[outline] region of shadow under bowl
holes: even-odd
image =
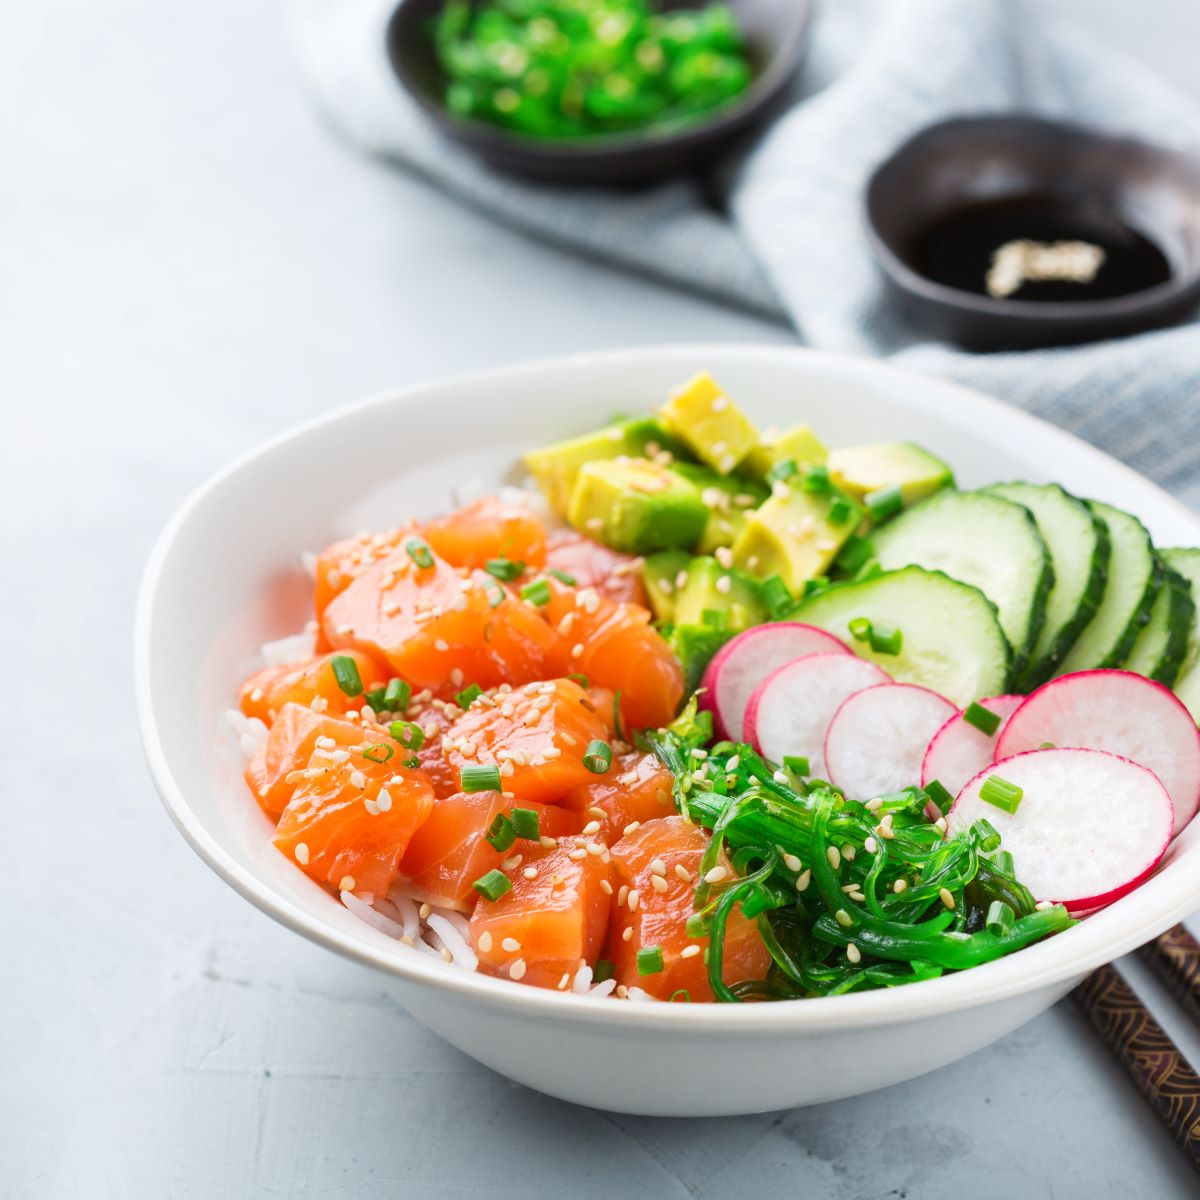
[[[729,0],[747,43],[754,76],[746,92],[711,114],[687,124],[570,139],[542,139],[516,133],[484,121],[457,117],[446,109],[444,101],[447,79],[438,62],[430,34],[430,24],[444,6],[444,0],[400,0],[386,29],[386,50],[397,79],[444,137],[469,149],[493,167],[512,173],[568,184],[629,184],[695,169],[711,163],[734,142],[780,109],[801,58],[812,13],[812,0]],[[696,7],[700,0],[668,0],[664,8]]]
[[[1200,162],[1174,150],[1065,123],[1021,115],[955,118],[929,127],[912,137],[874,171],[864,192],[868,242],[905,315],[935,335],[974,350],[1020,349],[1117,337],[1180,320],[1200,299]],[[931,231],[956,214],[981,206],[1023,202],[1050,207],[1079,221],[1081,229],[1117,225],[1148,242],[1165,261],[1162,282],[1123,294],[1096,299],[1038,300],[996,297],[939,282],[926,273],[921,247]]]

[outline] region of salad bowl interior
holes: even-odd
[[[1098,496],[1139,516],[1162,545],[1200,543],[1200,522],[1153,484],[1079,440],[976,392],[874,363],[798,349],[707,345],[644,348],[534,363],[391,392],[342,409],[284,435],[226,468],[187,500],[162,534],[144,576],[135,627],[135,671],[139,718],[151,774],[171,818],[199,855],[238,892],[268,915],[331,951],[374,968],[408,1011],[465,1052],[515,1080],[571,1101],[619,1111],[673,1115],[732,1114],[826,1101],[886,1086],[944,1065],[1002,1036],[1053,1003],[1091,970],[1149,940],[1200,905],[1200,829],[1194,824],[1176,839],[1156,874],[1140,888],[1062,934],[972,970],[902,987],[819,999],[735,1005],[662,1004],[558,993],[464,971],[412,950],[358,920],[270,845],[271,827],[242,782],[240,753],[221,736],[222,716],[264,642],[293,633],[308,619],[310,587],[300,556],[361,528],[431,516],[480,489],[518,481],[521,454],[534,445],[594,428],[617,413],[645,413],[694,372],[707,369],[762,426],[808,421],[834,445],[874,440],[917,440],[954,466],[963,487],[1006,479],[1055,480],[1084,495]]]

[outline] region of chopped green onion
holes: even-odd
[[[411,699],[412,689],[410,684],[400,678],[392,678],[387,685],[383,698],[383,709],[395,713],[403,712],[408,706]]]
[[[995,900],[990,903],[986,914],[985,925],[987,932],[996,936],[1003,936],[1009,933],[1013,925],[1015,917],[1014,911],[1009,904],[1001,900]]]
[[[800,472],[796,463],[793,459],[785,459],[772,465],[767,472],[765,478],[768,485],[772,485],[776,482],[785,481],[795,476]]]
[[[337,684],[341,691],[348,696],[352,697],[360,695],[363,691],[363,684],[355,660],[349,656],[339,655],[333,657],[330,664]]]
[[[531,841],[537,841],[541,838],[539,818],[536,809],[514,808],[510,814],[511,825],[517,837]]]
[[[505,853],[514,843],[517,837],[513,824],[503,812],[497,813],[487,829],[486,840],[498,853]]]
[[[582,688],[586,690],[590,685],[588,676],[581,673],[571,673],[565,677],[577,683]]]
[[[591,772],[595,774],[604,774],[611,768],[613,755],[612,750],[608,743],[598,739],[594,739],[589,743],[583,758],[583,764]]]
[[[875,555],[875,548],[870,539],[852,535],[846,542],[841,552],[836,559],[837,565],[843,570],[851,574],[857,571]]]
[[[1038,749],[1043,750],[1048,750],[1057,748],[1055,743],[1049,742],[1044,742],[1038,745]]]
[[[1008,851],[1000,849],[990,855],[989,861],[995,869],[1011,878],[1015,878],[1015,867],[1012,854]]]
[[[877,623],[872,625],[869,636],[869,642],[872,650],[879,654],[897,655],[901,652],[903,641],[902,631],[895,627],[884,623]]]
[[[637,968],[639,976],[644,976],[661,972],[664,967],[662,948],[658,946],[647,946],[638,950],[636,957]]]
[[[405,768],[412,769],[416,769],[420,767],[420,760],[417,756],[413,755],[402,759],[402,764]]]
[[[882,522],[904,509],[904,499],[901,487],[897,484],[871,492],[864,496],[863,501],[872,519],[877,523]]]
[[[829,586],[830,581],[827,576],[816,576],[805,581],[802,590],[802,598],[807,599],[819,593]]]
[[[493,902],[512,889],[512,883],[499,869],[493,869],[473,882],[472,887],[486,899]]]
[[[599,983],[611,978],[615,975],[615,964],[612,960],[604,959],[598,959],[595,964],[592,977],[593,983]]]
[[[543,606],[550,601],[552,594],[549,585],[545,579],[538,579],[521,588],[520,595],[522,599],[538,607]]]
[[[976,702],[971,702],[963,712],[963,719],[986,736],[990,737],[995,734],[1001,722],[1001,717]]]
[[[675,1003],[677,997],[683,997],[682,1002],[686,1002],[690,1003],[691,999],[689,990],[685,988],[675,989],[668,998],[668,1003]]]
[[[566,572],[556,568],[547,568],[546,573],[565,585],[571,587],[577,586],[577,581],[575,577]]]
[[[856,571],[853,577],[855,582],[864,582],[878,577],[883,574],[883,568],[878,559],[872,558]]]
[[[385,689],[382,687],[377,687],[365,692],[363,697],[365,704],[377,712],[382,709],[384,705]]]
[[[687,920],[685,924],[685,933],[687,937],[692,938],[707,937],[711,930],[711,917],[701,913],[693,913]]]
[[[815,494],[828,494],[831,490],[832,486],[829,472],[826,466],[818,464],[808,466],[806,471],[803,485],[804,491]]]
[[[395,752],[394,747],[384,743],[378,743],[365,747],[362,751],[363,758],[378,764],[387,763],[393,756]]]
[[[721,609],[704,609],[701,614],[701,621],[704,626],[723,631],[728,628],[729,616],[728,611]]]
[[[981,800],[1010,814],[1016,813],[1023,797],[1023,788],[993,774],[985,780],[980,789],[979,796]]]
[[[502,784],[499,766],[494,765],[469,765],[461,768],[460,775],[460,788],[465,793],[471,793],[485,791],[502,791]]]
[[[865,642],[869,640],[872,628],[872,623],[869,618],[864,617],[852,618],[848,623],[848,629],[852,636],[856,641]]]
[[[793,756],[785,755],[783,759],[783,764],[786,770],[790,771],[797,776],[805,776],[809,773],[810,767],[810,763],[808,758],[803,756]]]
[[[833,525],[843,525],[853,517],[854,509],[851,503],[844,496],[836,496],[831,500],[827,513],[827,520]]]
[[[985,853],[990,853],[998,849],[1001,843],[1001,836],[986,818],[980,818],[973,822],[970,828],[970,833],[975,839],[980,850]]]
[[[473,683],[458,693],[455,698],[456,702],[461,709],[465,710],[469,709],[472,704],[479,696],[483,695],[483,690],[477,683]]]
[[[430,568],[434,566],[434,557],[428,544],[420,538],[409,538],[405,544],[405,549],[412,561],[420,568]]]
[[[778,575],[774,575],[763,581],[760,587],[760,595],[763,603],[772,619],[778,619],[786,613],[794,604],[793,598],[783,579]]]
[[[487,560],[484,570],[498,580],[505,582],[512,582],[525,572],[525,563],[502,557]]]
[[[953,804],[955,797],[943,786],[939,780],[933,779],[922,788],[928,798],[932,802],[942,815],[945,815]]]
[[[412,722],[396,720],[389,724],[389,735],[407,749],[414,751],[420,750],[425,743],[425,735],[423,729],[418,725]]]
[[[622,689],[617,689],[614,694],[613,703],[613,725],[617,738],[622,741],[627,741],[622,727],[620,701],[621,703]]]

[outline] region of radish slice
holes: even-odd
[[[952,796],[956,796],[968,782],[994,760],[998,737],[1006,721],[1026,698],[1019,695],[1007,695],[979,700],[980,705],[1001,718],[1001,724],[995,733],[987,735],[965,720],[962,713],[956,713],[936,732],[928,745],[922,762],[920,780],[922,788],[934,779],[941,783]]]
[[[838,653],[818,653],[797,659],[778,668],[765,678],[751,696],[746,710],[745,727],[752,745],[767,758],[780,763],[786,754],[808,757],[811,777],[825,778],[824,743],[829,724],[840,706],[853,693],[876,684],[890,682],[888,675],[877,665],[850,654]]]
[[[1142,882],[1156,868],[1170,840],[1174,817],[1170,796],[1159,778],[1144,766],[1106,751],[1090,749],[1051,749],[1029,751],[998,761],[971,780],[956,799],[947,820],[952,832],[967,829],[974,821],[985,817],[1002,836],[1002,848],[1012,854],[1017,875],[1039,901],[1062,902],[1073,912],[1090,911],[1112,902]],[[984,781],[994,775],[1023,789],[1024,795],[1013,815],[979,798]]]
[[[738,741],[747,737],[744,720],[746,709],[753,691],[768,675],[779,667],[803,656],[818,653],[851,654],[849,648],[835,636],[813,626],[795,622],[777,622],[752,627],[734,637],[722,647],[710,662],[702,681],[701,705],[713,712],[716,737]]]
[[[1010,719],[996,742],[996,760],[1047,744],[1105,750],[1140,763],[1155,773],[1169,792],[1175,809],[1175,834],[1185,826],[1200,806],[1200,731],[1186,708],[1165,686],[1134,673],[1117,670],[1093,670],[1064,675],[1047,683],[1027,697]]]
[[[846,699],[831,720],[823,749],[829,781],[850,798],[866,800],[918,783],[922,759],[930,738],[957,711],[954,705],[933,691],[913,684],[887,683],[865,688]]]

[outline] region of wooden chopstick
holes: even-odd
[[[1071,993],[1072,998],[1197,1170],[1200,1171],[1200,1078],[1179,1052],[1166,1033],[1112,966],[1100,967]]]
[[[1174,996],[1191,1018],[1200,1026],[1200,945],[1182,925],[1177,925],[1139,950],[1139,956]]]

